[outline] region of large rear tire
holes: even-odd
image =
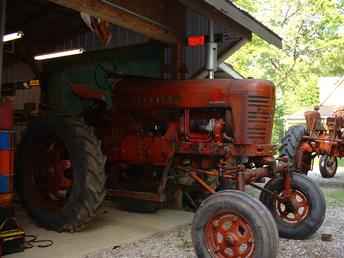
[[[203,258],[218,257],[240,257],[273,258],[277,257],[279,241],[277,227],[270,213],[262,203],[247,194],[243,192],[232,190],[228,190],[216,193],[204,200],[194,217],[192,227],[192,239],[197,257]]]
[[[335,176],[337,171],[338,165],[337,158],[335,157],[330,156],[326,155],[321,155],[320,158],[319,165],[319,169],[322,176],[322,177],[327,178],[331,178]]]
[[[306,134],[306,128],[302,125],[297,125],[289,128],[286,134],[282,140],[282,144],[279,150],[281,156],[287,156],[288,160],[289,170],[299,172],[306,175],[311,168],[312,157],[310,153],[303,153],[302,162],[298,167],[297,164],[297,155],[301,155],[298,152],[302,139]]]
[[[51,230],[72,232],[81,230],[89,223],[102,203],[105,196],[105,174],[104,170],[105,158],[102,153],[100,141],[95,137],[92,128],[88,127],[81,119],[65,118],[53,116],[36,118],[29,126],[18,149],[16,162],[17,182],[17,187],[25,207],[37,224]],[[70,165],[61,171],[61,163]]]

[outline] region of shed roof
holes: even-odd
[[[178,0],[187,6],[194,9],[215,20],[220,20],[224,18],[234,21],[242,26],[251,32],[262,38],[262,39],[279,48],[283,47],[282,46],[282,39],[279,35],[274,32],[269,28],[254,18],[252,15],[236,6],[232,1],[226,0]]]
[[[90,10],[96,12],[92,5],[97,5],[100,14],[103,7],[107,7],[107,14],[109,18],[112,10],[117,12],[116,20],[122,20],[119,11],[131,16],[130,9],[119,9],[106,3],[112,2],[121,4],[129,8],[134,8],[136,21],[130,24],[133,31],[137,20],[146,17],[143,21],[148,24],[156,19],[158,23],[152,25],[149,35],[132,32],[135,36],[139,36],[140,43],[148,41],[154,33],[153,27],[158,27],[166,21],[166,16],[175,21],[175,16],[165,15],[165,11],[171,12],[172,7],[182,8],[182,12],[186,12],[185,31],[186,35],[190,35],[190,27],[200,28],[199,33],[207,34],[207,19],[213,19],[217,27],[214,31],[226,34],[224,42],[219,49],[219,65],[250,39],[253,32],[274,46],[281,47],[282,41],[280,37],[249,14],[236,6],[231,1],[225,0],[179,0],[175,1],[165,0],[146,0],[143,4],[141,0],[128,1],[122,0],[12,0],[7,3],[7,11],[6,32],[24,31],[25,37],[17,42],[14,48],[6,52],[7,57],[6,63],[13,62],[20,60],[29,64],[36,69],[32,56],[37,54],[71,48],[84,45],[86,50],[92,49],[89,45],[93,46],[96,40],[86,37],[89,30],[80,18],[80,11]],[[191,75],[205,74],[204,67],[204,48],[185,50],[187,58],[200,59],[200,65],[191,65],[195,70]],[[188,21],[195,21],[187,16],[191,13],[185,11],[192,10],[200,14],[202,24],[188,24]],[[167,26],[159,29],[160,36],[155,39],[163,38],[166,29],[171,28],[172,34],[174,27]],[[120,41],[117,35],[126,30],[117,26],[113,26],[118,31],[112,41]],[[182,14],[177,23],[183,21]],[[151,13],[155,17],[147,19]],[[143,16],[139,16],[141,11]]]
[[[34,44],[39,51],[45,49],[47,45],[61,41],[63,39],[69,38],[80,31],[87,31],[87,28],[80,18],[79,14],[77,8],[71,9],[61,7],[63,6],[70,7],[64,3],[69,1],[55,0],[12,0],[8,1],[7,10],[6,32],[12,32],[20,30],[24,30],[25,34],[25,40]],[[227,0],[177,0],[188,8],[192,9],[207,17],[215,20],[221,26],[227,27],[228,32],[243,31],[245,36],[254,33],[266,41],[278,47],[282,47],[282,40],[279,36],[248,13]],[[82,5],[87,5],[87,2],[93,3],[98,2],[102,3],[106,0],[88,0]],[[154,0],[163,4],[170,1],[162,0]],[[112,0],[123,4],[127,1]],[[147,9],[149,8],[147,1]],[[135,0],[131,5],[134,5]]]

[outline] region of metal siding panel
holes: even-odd
[[[150,39],[141,34],[113,25],[112,28],[112,39],[106,49],[145,43]],[[104,49],[103,45],[100,42],[95,34],[90,31],[83,33],[76,36],[71,40],[66,41],[55,47],[56,51],[74,48],[83,48],[89,51],[95,50]],[[197,47],[195,48],[185,47],[184,51],[185,55],[184,63],[186,64],[188,71],[187,78],[189,78],[205,66],[205,59],[206,51],[205,47]],[[208,18],[197,13],[187,8],[186,17],[186,36],[192,35],[208,34]],[[231,29],[222,24],[215,24],[215,32],[218,33],[230,32]],[[232,41],[229,40],[223,44],[219,44],[219,54],[229,47]],[[171,61],[172,56],[170,53],[166,55],[166,63],[170,64],[174,62]]]
[[[188,71],[187,78],[189,78],[197,72],[201,70],[205,66],[205,62],[206,48],[204,47],[197,47],[193,48],[189,47],[185,47],[185,63],[187,67]],[[197,13],[188,8],[186,16],[186,36],[194,35],[198,35],[203,34],[208,35],[208,18]],[[232,45],[233,40],[238,40],[235,36],[230,38],[222,43],[218,43],[218,52],[220,53],[228,49]],[[231,32],[230,28],[225,26],[226,25],[215,23],[215,33],[229,33]]]
[[[107,47],[103,46],[95,34],[90,31],[88,32],[81,33],[73,38],[74,39],[64,41],[63,43],[56,46],[56,51],[59,51],[67,49],[76,48],[83,48],[88,51],[104,49],[108,49],[118,47],[133,45],[138,44],[145,43],[149,40],[145,36],[128,30],[117,26],[112,26],[112,39]]]

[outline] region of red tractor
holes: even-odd
[[[95,215],[105,196],[111,197],[124,208],[136,211],[152,212],[166,206],[195,208],[196,212],[193,223],[192,235],[196,253],[199,257],[276,257],[278,249],[278,235],[288,238],[304,239],[314,233],[322,224],[325,216],[325,201],[321,190],[307,177],[288,169],[285,159],[274,160],[274,147],[271,143],[272,127],[275,102],[275,88],[270,82],[261,80],[189,80],[169,81],[138,78],[112,78],[112,109],[108,110],[102,108],[107,93],[102,90],[89,89],[86,85],[70,84],[73,93],[86,101],[92,100],[97,108],[77,116],[67,116],[47,108],[28,128],[17,153],[18,188],[26,207],[36,222],[43,227],[59,231],[78,231],[88,224]],[[261,190],[260,201],[243,192],[248,185]],[[264,186],[260,185],[266,178],[270,179]]]
[[[282,142],[282,146],[280,150],[281,155],[283,156],[287,155],[289,159],[291,168],[296,171],[305,174],[312,170],[314,158],[320,156],[319,170],[323,178],[330,178],[334,177],[337,171],[337,158],[344,157],[344,109],[339,109],[332,114],[332,116],[327,118],[325,125],[322,121],[319,111],[319,107],[316,106],[314,110],[305,112],[306,127],[302,125],[293,126],[289,128]]]

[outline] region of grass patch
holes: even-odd
[[[328,206],[333,207],[344,207],[344,189],[338,188],[322,188],[323,193],[325,194],[325,198]]]

